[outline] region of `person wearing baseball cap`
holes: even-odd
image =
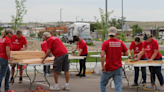
[[[135,57],[142,49],[143,43],[138,35],[137,37],[136,35],[134,42],[133,40],[129,48],[129,57],[131,57],[131,50],[135,51],[134,52],[133,57],[134,60],[135,58]],[[134,85],[133,83],[132,88],[134,86],[138,86],[138,82],[139,72],[139,67],[134,67],[135,74],[134,75]],[[142,75],[143,83],[142,81],[143,86],[146,85],[146,67],[141,67]],[[141,60],[148,60],[148,59],[145,53],[144,53],[141,58]]]
[[[109,37],[111,38],[103,42],[102,46],[101,57],[102,73],[100,82],[101,92],[106,92],[106,85],[107,85],[110,78],[113,78],[114,80],[116,91],[117,92],[122,92],[122,64],[121,60],[122,52],[124,55],[128,55],[127,49],[124,43],[116,38],[117,36],[117,29],[115,27],[111,27],[108,29],[109,33],[108,32]],[[104,61],[106,61],[106,63],[104,66]],[[105,56],[106,54],[106,58],[105,60]]]
[[[42,63],[44,63],[44,61],[50,54],[51,53],[53,54],[55,58],[54,60],[53,67],[54,73],[55,85],[54,87],[50,87],[50,90],[59,91],[60,89],[58,83],[58,72],[59,74],[62,70],[63,72],[64,70],[65,74],[66,83],[63,89],[64,90],[68,91],[70,90],[69,85],[69,63],[68,56],[68,52],[66,48],[62,42],[58,37],[52,36],[51,35],[49,32],[44,32],[43,35],[43,40],[44,38],[47,42],[47,49],[46,54],[43,58]]]
[[[149,58],[148,62],[150,62],[154,60],[162,60],[162,56],[160,52],[159,51],[159,47],[158,43],[155,39],[151,38],[153,37],[152,34],[148,33],[145,33],[144,36],[144,41],[145,39],[142,50],[138,55],[139,60],[140,59],[142,55],[146,52],[147,54],[148,60]],[[151,75],[151,87],[148,88],[153,89],[154,89],[155,83],[155,75],[157,75],[159,81],[161,86],[159,89],[160,90],[164,90],[164,81],[163,76],[161,72],[161,66],[154,66],[156,67],[152,66],[149,66],[149,68]]]

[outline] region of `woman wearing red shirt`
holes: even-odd
[[[84,40],[79,38],[78,36],[74,36],[74,41],[77,45],[74,51],[72,52],[75,52],[78,48],[79,50],[79,51],[77,55],[78,56],[86,56],[87,57],[88,52],[87,45]],[[79,74],[75,75],[77,76],[85,76],[86,64],[85,66],[86,60],[86,58],[85,58],[81,60],[80,61],[80,70]],[[83,74],[81,75],[81,72],[83,68]]]
[[[133,50],[134,54],[133,55],[133,59],[135,59],[135,55],[137,54],[142,50],[143,42],[141,42],[140,37],[136,36],[135,39],[131,44],[129,48],[129,53],[130,55],[128,56],[131,56],[131,50]],[[137,86],[138,84],[139,71],[139,67],[134,67],[135,73],[134,84],[131,86]],[[142,74],[143,82],[142,82],[144,86],[146,83],[146,67],[141,67]],[[141,60],[148,60],[145,54],[143,54],[141,58]]]
[[[154,60],[162,60],[162,56],[159,51],[159,47],[158,42],[154,39],[153,39],[151,34],[150,33],[146,33],[144,36],[144,41],[145,39],[142,50],[138,55],[139,60],[140,59],[142,55],[146,52],[147,54],[148,60],[149,58],[148,62],[150,62]],[[161,87],[160,86],[159,90],[164,90],[164,83],[163,76],[161,72],[161,66],[150,66],[149,68],[151,75],[151,84],[152,84],[150,88],[153,89],[154,89],[155,83],[155,74],[156,74],[160,83]]]
[[[5,78],[5,92],[14,92],[14,91],[9,89],[9,84],[10,70],[8,64],[9,61],[11,66],[12,64],[12,62],[10,58],[10,53],[11,41],[10,39],[12,35],[13,34],[11,29],[5,29],[7,30],[3,30],[1,34],[0,45],[0,90],[1,88],[1,84],[4,76]],[[1,92],[1,89],[0,91]]]

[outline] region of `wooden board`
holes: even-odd
[[[30,59],[22,60],[22,63],[25,64],[41,64],[42,59],[38,58],[36,59]],[[47,57],[44,62],[51,62],[49,61],[53,62],[54,61],[54,57]],[[69,58],[75,58],[73,59],[81,58],[85,58],[85,56],[69,56]]]
[[[150,62],[147,62],[147,60],[143,60],[135,61],[130,61],[126,60],[124,61],[126,65],[138,65],[151,64],[163,64],[163,61],[159,60],[154,60]]]
[[[45,53],[42,51],[11,51],[11,58],[13,59],[13,63],[18,63],[23,61],[21,60],[28,59],[32,59],[44,57]]]

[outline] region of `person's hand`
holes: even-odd
[[[105,73],[106,73],[106,71],[105,67],[102,67],[102,72]]]
[[[146,62],[152,62],[154,60],[150,59]]]
[[[135,57],[134,60],[137,61],[139,60],[138,55],[139,54],[135,54],[134,57]]]
[[[21,48],[20,51],[25,51],[25,48]]]
[[[10,64],[11,67],[12,65],[12,60],[11,59],[8,60]]]
[[[45,64],[44,63],[44,60],[42,59],[41,63]]]

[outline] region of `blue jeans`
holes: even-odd
[[[0,88],[1,90],[1,84],[4,77],[5,77],[5,90],[9,90],[9,84],[10,70],[8,64],[8,60],[1,58],[0,59]],[[2,91],[0,91],[0,92],[1,92]]]
[[[107,85],[110,78],[113,78],[115,84],[116,92],[122,92],[122,67],[118,68],[117,70],[111,71],[107,71],[106,73],[102,73],[101,78],[100,84],[101,90],[101,92],[106,92],[106,85]]]
[[[134,67],[135,73],[135,77],[134,75],[135,79],[134,77],[134,83],[138,85],[138,81],[139,73],[139,67]],[[142,76],[143,82],[141,83],[146,83],[146,67],[141,67]],[[148,60],[148,58],[144,58],[146,59],[140,59],[143,60]]]
[[[154,85],[155,83],[155,73],[157,76],[161,86],[164,84],[164,81],[163,76],[161,72],[161,66],[159,66],[155,67],[157,66],[152,67],[154,66],[149,66],[149,70],[151,74],[151,84]],[[158,59],[153,59],[156,60],[162,60],[162,57]]]

